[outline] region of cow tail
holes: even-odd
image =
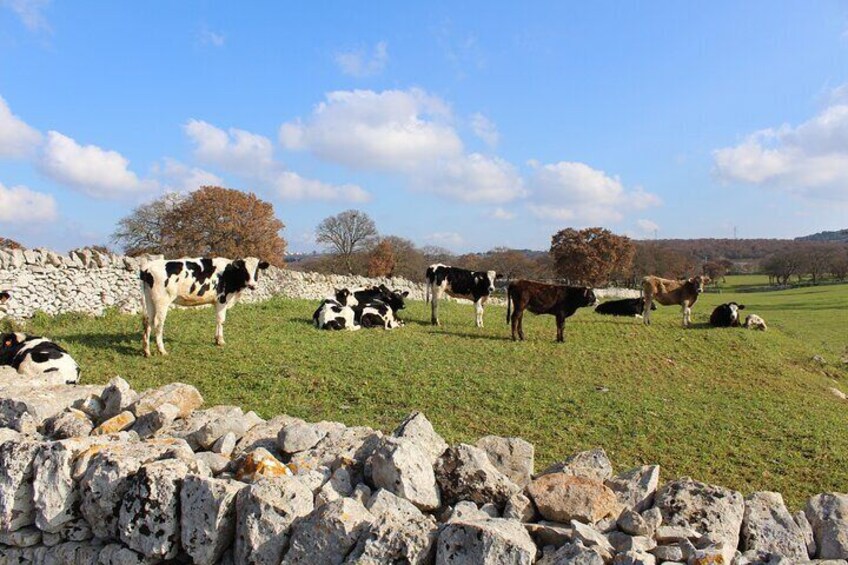
[[[509,287],[507,287],[507,304],[506,323],[509,324],[511,319],[511,294],[509,290]]]

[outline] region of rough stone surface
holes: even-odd
[[[435,469],[436,477],[442,493],[444,503],[451,504],[464,500],[469,500],[479,504],[490,502],[502,508],[510,497],[521,489],[493,466],[484,450],[465,444],[461,444],[447,449],[437,462]]]
[[[612,465],[605,452],[602,448],[596,448],[589,451],[580,452],[571,456],[562,462],[556,463],[544,470],[541,474],[558,473],[562,473],[591,479],[603,482],[612,476]]]
[[[815,541],[818,550],[817,557],[821,559],[848,559],[848,495],[836,493],[823,493],[810,498],[805,509],[805,513],[814,533]]]
[[[521,438],[512,437],[486,436],[479,439],[476,445],[485,451],[491,462],[495,467],[514,483],[523,489],[530,483],[534,468],[534,446]]]
[[[133,391],[128,382],[120,377],[112,378],[102,392],[101,399],[103,406],[100,415],[101,422],[109,419],[128,409],[131,404],[137,399],[137,393]]]
[[[412,412],[392,433],[393,437],[405,438],[413,440],[423,447],[427,452],[432,463],[435,463],[448,447],[448,445],[445,441],[434,429],[432,425],[426,417],[420,412]]]
[[[203,404],[203,399],[198,390],[193,386],[181,383],[172,383],[158,388],[145,391],[129,406],[129,410],[137,417],[154,411],[163,404],[171,404],[179,408],[179,418],[187,418],[192,412]]]
[[[649,465],[635,468],[607,479],[605,483],[615,494],[620,503],[625,507],[640,512],[652,506],[655,494],[659,483],[660,467],[656,465]]]
[[[23,383],[16,381],[10,384],[0,385],[0,427],[5,427],[26,433],[31,433],[41,426],[45,420],[58,414],[78,401],[87,397],[92,394],[99,394],[102,387],[81,385],[72,386],[64,385],[55,385],[34,387],[30,381]]]
[[[50,439],[59,440],[75,437],[88,436],[93,429],[93,425],[87,414],[83,411],[72,408],[66,408],[65,410],[56,415],[46,419],[42,425],[42,433]]]
[[[808,559],[807,545],[803,530],[798,526],[786,507],[782,497],[779,493],[769,492],[757,492],[745,498],[745,507],[741,532],[741,550],[756,550],[779,555],[792,559]]]
[[[298,472],[325,467],[335,469],[343,465],[350,466],[354,472],[358,473],[364,471],[365,463],[376,448],[383,434],[368,427],[347,427],[340,429],[333,429],[313,447],[293,455],[290,462],[295,466]]]
[[[528,492],[541,515],[548,520],[567,522],[574,519],[590,523],[595,523],[608,516],[616,515],[620,507],[614,493],[599,481],[589,478],[558,472],[543,475],[533,481],[528,488]]]
[[[537,565],[604,565],[604,561],[600,554],[592,548],[588,548],[579,540],[572,543],[566,543],[554,552],[537,561]]]
[[[184,461],[173,459],[152,462],[142,466],[130,479],[120,507],[118,527],[120,538],[127,546],[147,557],[158,559],[172,559],[178,555],[180,548],[180,525],[179,514],[180,488],[182,480],[189,472],[189,467]]]
[[[181,542],[183,550],[192,558],[193,562],[199,565],[211,565],[219,561],[223,554],[233,544],[236,527],[236,496],[241,489],[247,487],[244,483],[194,475],[187,475],[183,481],[180,493],[181,513]]]
[[[104,435],[116,433],[128,429],[135,423],[136,419],[133,413],[129,411],[125,411],[105,421],[95,428],[91,433],[93,435]]]
[[[687,478],[683,478],[666,484],[656,495],[655,504],[662,512],[663,523],[673,526],[690,527],[703,535],[707,535],[717,541],[722,541],[734,547],[738,545],[741,525],[744,512],[744,501],[741,494],[726,488],[710,485]]]
[[[413,440],[402,438],[383,438],[370,460],[373,486],[387,490],[411,502],[422,510],[431,511],[437,509],[442,503],[434,472],[428,453]]]
[[[260,447],[266,449],[277,457],[282,458],[282,454],[277,447],[277,439],[279,431],[287,425],[299,420],[286,415],[279,415],[267,421],[257,423],[251,427],[247,433],[239,439],[233,452],[233,456],[237,457],[245,453]],[[248,421],[253,420],[246,415]]]
[[[437,565],[530,565],[535,561],[536,547],[525,528],[517,522],[501,519],[486,519],[488,520],[461,521],[451,522],[444,527],[438,539],[436,561]]]
[[[606,536],[594,527],[572,519],[571,524],[575,538],[580,540],[586,546],[592,548],[600,554],[605,561],[610,561],[614,555],[614,549]]]
[[[133,423],[132,430],[137,433],[140,439],[147,439],[152,437],[160,431],[170,426],[179,415],[180,409],[174,405],[169,403],[165,403],[157,407],[156,409],[141,416]]]
[[[269,452],[263,448],[258,448],[246,454],[236,463],[236,478],[241,481],[246,482],[252,482],[261,478],[270,478],[282,476],[289,476],[294,474],[290,467],[284,464],[277,459]]]
[[[34,523],[35,516],[35,508],[33,500],[33,463],[41,443],[24,438],[17,440],[8,440],[0,446],[0,504],[0,532],[11,532]]]
[[[360,536],[374,520],[374,516],[360,503],[350,498],[342,498],[328,503],[318,508],[311,514],[294,525],[288,550],[280,565],[309,565],[315,563],[324,563],[330,565],[341,564],[357,543]]]
[[[316,446],[329,432],[334,430],[339,431],[345,427],[341,424],[325,421],[314,423],[307,423],[303,421],[296,421],[280,429],[277,439],[277,445],[282,452],[288,454],[292,454],[308,450]]]
[[[247,422],[241,408],[233,406],[225,416],[208,422],[194,433],[194,439],[201,448],[205,450],[210,450],[218,439],[229,433],[233,434],[236,439],[242,437],[247,431]]]
[[[536,518],[537,512],[534,504],[527,496],[522,493],[516,493],[509,498],[503,512],[503,518],[523,522],[531,522]]]
[[[237,519],[234,557],[235,563],[248,563],[260,565],[279,565],[285,549],[288,545],[291,528],[296,519],[308,515],[313,509],[313,495],[310,489],[295,477],[283,476],[275,478],[263,479],[239,491],[236,498],[236,513]]]

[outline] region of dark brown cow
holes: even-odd
[[[566,318],[571,317],[579,307],[598,305],[598,301],[592,289],[587,287],[578,287],[549,284],[526,280],[519,280],[509,284],[507,291],[507,323],[511,323],[512,341],[516,341],[516,331],[520,340],[524,341],[523,322],[523,314],[526,309],[535,314],[550,314],[556,316],[557,334],[556,342],[564,342],[564,325]],[[515,304],[515,310],[511,313],[511,304]]]
[[[690,279],[676,280],[665,279],[654,276],[647,276],[642,279],[642,288],[645,305],[643,312],[643,321],[646,325],[650,324],[650,317],[651,307],[654,301],[664,306],[673,305],[680,305],[683,313],[683,326],[688,327],[691,322],[691,309],[704,289],[704,285],[710,282],[709,277],[699,275]]]

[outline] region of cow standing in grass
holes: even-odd
[[[524,341],[523,322],[523,314],[526,309],[535,314],[550,314],[555,316],[557,329],[556,342],[564,342],[564,328],[565,320],[574,314],[578,308],[597,305],[598,301],[592,289],[587,287],[579,287],[549,284],[526,280],[519,280],[509,284],[507,291],[507,323],[511,323],[512,340],[516,341],[516,332],[520,340]],[[511,313],[511,307],[514,303],[515,311]]]
[[[710,282],[709,276],[698,276],[683,280],[673,280],[652,276],[646,276],[642,280],[643,297],[645,301],[643,313],[643,323],[649,325],[652,306],[655,301],[661,305],[680,305],[683,313],[683,326],[688,328],[691,323],[691,309],[704,289],[704,285]]]
[[[483,306],[487,299],[495,290],[495,280],[500,277],[493,271],[473,271],[441,264],[432,264],[426,271],[426,296],[425,300],[431,304],[431,324],[440,325],[438,314],[439,303],[444,294],[457,298],[472,300],[475,304],[477,327],[483,328]]]
[[[149,344],[151,331],[155,327],[157,349],[162,355],[166,355],[163,338],[165,320],[171,303],[189,307],[214,304],[216,312],[216,325],[215,340],[217,345],[224,345],[223,325],[226,319],[227,310],[237,302],[245,289],[256,290],[259,271],[268,268],[269,264],[256,258],[250,258],[233,260],[222,258],[199,258],[172,260],[161,259],[147,262],[141,268],[139,274],[143,299],[143,350],[145,356],[150,356]]]

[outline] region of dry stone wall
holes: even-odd
[[[659,563],[698,565],[795,564],[818,560],[844,565],[848,556],[848,494],[826,493],[811,497],[803,511],[791,514],[778,493],[760,492],[749,495],[684,477],[662,483],[658,465],[616,471],[602,449],[577,453],[542,471],[535,470],[533,445],[518,438],[486,436],[474,444],[448,445],[422,413],[412,413],[391,432],[324,421],[312,423],[282,414],[267,421],[234,405],[204,408],[201,394],[191,385],[177,383],[139,392],[118,377],[105,386],[37,386],[21,381],[13,370],[0,367],[0,558],[0,563],[107,565],[170,563],[227,564],[426,564],[655,565]]]
[[[116,308],[125,312],[138,312],[141,306],[140,285],[138,277],[139,260],[133,258],[112,254],[103,254],[93,250],[84,250],[64,255],[41,249],[21,251],[0,249],[0,289],[11,291],[13,299],[7,304],[7,315],[16,318],[29,318],[39,310],[51,315],[68,312],[81,312],[98,315],[108,308]],[[243,302],[261,301],[276,295],[306,299],[321,299],[332,294],[334,288],[355,288],[384,283],[391,288],[409,292],[410,300],[425,300],[424,285],[401,278],[373,278],[307,273],[271,267],[260,278],[258,290],[243,294]],[[602,289],[597,291],[598,297],[617,296],[639,296],[638,291],[623,289]],[[504,303],[503,299],[493,298],[491,303]]]

